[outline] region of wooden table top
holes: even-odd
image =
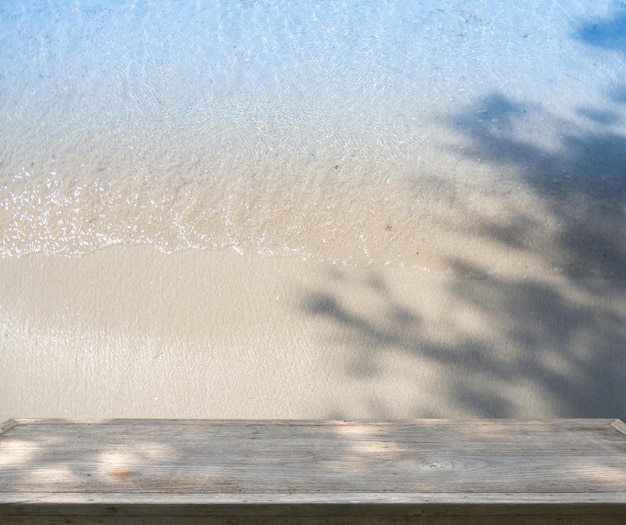
[[[75,421],[45,420],[10,420],[0,425],[0,506],[29,503],[100,504],[327,504],[544,505],[612,505],[626,511],[626,426],[622,421],[605,419],[507,420],[328,421],[184,420],[125,420]]]
[[[626,500],[626,426],[619,420],[581,419],[532,421],[500,420],[455,421],[449,420],[427,420],[391,422],[146,420],[75,421],[55,420],[12,420],[0,426],[0,491],[3,495],[34,493],[77,494],[139,493],[146,494],[212,495],[229,500],[245,495],[312,495],[330,500],[342,499],[342,495],[372,495],[382,500],[393,494],[418,495],[493,494],[519,499],[524,495],[559,494],[612,494]]]

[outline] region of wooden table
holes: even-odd
[[[626,523],[626,426],[621,420],[593,419],[530,420],[435,420],[363,422],[317,421],[110,420],[98,421],[36,420],[10,420],[0,425],[0,523],[229,523],[317,523],[532,524]]]

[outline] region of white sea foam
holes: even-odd
[[[617,138],[626,136],[619,122],[626,112],[618,101],[607,107],[607,91],[618,89],[625,56],[594,49],[575,38],[577,24],[611,15],[609,1],[583,7],[572,1],[540,6],[542,10],[468,2],[339,2],[325,3],[264,1],[215,3],[102,1],[41,3],[28,1],[3,3],[0,14],[0,257],[39,253],[80,255],[110,245],[152,244],[164,251],[233,247],[242,252],[295,255],[357,265],[384,264],[427,268],[438,255],[445,270],[456,250],[535,251],[540,258],[546,256],[563,227],[566,215],[543,197],[536,176],[544,168],[558,190],[568,174],[554,173],[575,137],[583,141],[608,127],[579,109],[595,106],[615,116],[610,132]],[[579,190],[590,217],[598,209],[594,200]],[[551,23],[535,24],[535,17],[547,17]],[[561,264],[558,253],[546,268]],[[498,272],[496,261],[485,265]],[[610,204],[625,210],[623,201]]]

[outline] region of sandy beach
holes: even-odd
[[[625,5],[611,0],[508,3],[445,0],[433,2],[281,2],[274,0],[239,2],[38,2],[18,0],[0,5],[0,417],[295,418],[626,417],[626,102]]]
[[[12,417],[289,418],[540,417],[623,417],[626,405],[623,344],[626,339],[626,281],[620,278],[570,277],[559,274],[474,277],[383,267],[358,269],[285,257],[244,257],[232,250],[187,252],[165,255],[150,247],[104,249],[83,257],[37,256],[0,260],[0,310],[3,365],[0,371],[0,420]]]

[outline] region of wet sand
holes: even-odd
[[[501,276],[422,271],[388,267],[354,268],[287,257],[241,256],[233,250],[185,252],[165,255],[150,247],[118,247],[79,257],[37,255],[0,260],[0,331],[2,354],[0,373],[0,421],[10,417],[291,418],[532,417],[624,417],[626,410],[626,371],[622,364],[626,337],[626,280],[619,278],[569,276],[557,273],[520,273]]]
[[[623,9],[613,2],[557,2],[541,8],[449,1],[429,10],[415,3],[335,3],[332,10],[306,3],[250,2],[208,8],[165,1],[158,9],[122,1],[113,11],[103,2],[76,4],[72,10],[46,4],[23,10],[20,2],[0,7],[0,42],[6,50],[0,61],[0,155],[0,420],[12,417],[384,418],[417,417],[626,417],[626,169],[626,86],[624,82]]]

